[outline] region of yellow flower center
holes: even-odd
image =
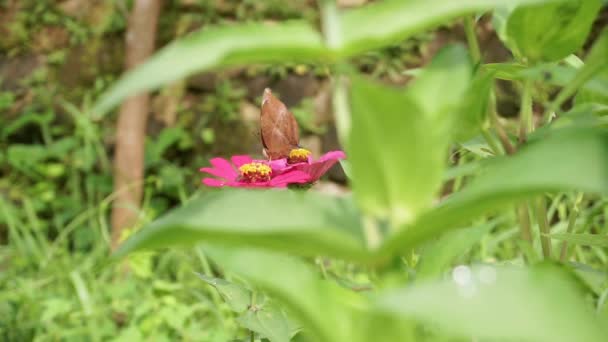
[[[250,182],[262,182],[269,181],[271,178],[272,169],[269,166],[262,163],[255,162],[251,163],[245,164],[238,168],[241,175],[243,181]]]
[[[288,164],[293,164],[298,163],[307,162],[309,157],[311,153],[310,151],[302,148],[298,148],[290,151],[289,155],[287,159]]]

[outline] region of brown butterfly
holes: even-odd
[[[262,142],[264,149],[264,154],[271,160],[286,158],[292,149],[298,148],[299,144],[299,127],[294,116],[281,101],[274,96],[268,87],[264,91],[260,119],[260,129]]]

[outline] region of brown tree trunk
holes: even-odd
[[[144,158],[144,146],[149,105],[149,96],[146,92],[127,99],[120,108],[117,125],[114,167],[114,190],[116,194],[112,212],[112,250],[116,249],[120,242],[121,234],[124,228],[133,226],[137,221],[143,188]],[[161,5],[161,0],[135,0],[128,24],[126,36],[126,44],[125,69],[129,70],[141,63],[153,53],[155,43],[157,23]]]

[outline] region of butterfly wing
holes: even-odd
[[[265,89],[262,103],[260,119],[260,134],[266,155],[271,159],[278,159],[287,157],[291,150],[299,145],[299,128],[294,116],[280,100],[273,96],[269,88]]]

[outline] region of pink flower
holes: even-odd
[[[289,158],[285,158],[268,162],[274,173],[281,174],[287,172],[300,171],[306,173],[309,177],[309,182],[314,182],[321,178],[333,165],[341,159],[345,159],[347,155],[342,151],[332,151],[325,154],[315,161],[311,158],[310,152],[304,149],[295,149],[290,152]]]
[[[235,187],[256,188],[285,187],[289,184],[296,183],[305,183],[309,182],[310,176],[305,172],[297,170],[288,170],[280,173],[273,171],[266,161],[255,161],[250,157],[246,155],[240,155],[231,157],[232,164],[227,159],[219,158],[214,158],[209,161],[213,167],[203,167],[199,171],[207,173],[218,178],[203,178],[202,183],[208,186],[215,187],[222,187],[224,186]]]

